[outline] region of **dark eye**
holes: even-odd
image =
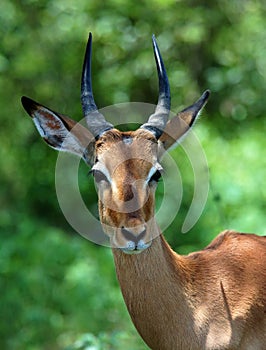
[[[159,182],[159,181],[161,177],[162,176],[160,171],[158,170],[156,170],[156,171],[151,177],[149,180],[149,184],[151,182]]]
[[[101,171],[97,170],[92,170],[91,172],[94,177],[94,178],[97,184],[98,183],[102,181],[104,181],[108,182],[108,179],[107,178]]]

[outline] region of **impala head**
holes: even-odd
[[[197,102],[179,113],[175,117],[168,121],[168,117],[170,110],[170,90],[167,76],[161,56],[154,35],[152,38],[154,55],[157,68],[159,83],[159,97],[155,111],[141,127],[135,131],[122,132],[114,128],[98,110],[93,97],[91,78],[91,59],[92,37],[90,33],[83,68],[81,88],[81,102],[88,129],[69,118],[53,111],[26,97],[22,97],[22,103],[25,109],[32,118],[41,136],[52,147],[60,151],[65,151],[77,154],[90,166],[98,190],[100,219],[105,233],[109,236],[112,247],[120,249],[126,253],[136,254],[146,249],[152,244],[152,239],[159,234],[154,217],[154,206],[156,186],[163,170],[160,164],[160,158],[165,151],[187,133],[206,103],[209,96],[209,91],[205,92]]]

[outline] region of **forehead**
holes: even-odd
[[[149,168],[157,162],[157,141],[153,135],[148,131],[140,129],[130,132],[122,132],[114,129],[107,132],[96,142],[95,147],[96,157],[98,161],[104,164],[107,168],[113,172],[116,168],[130,165],[132,166],[144,168]]]

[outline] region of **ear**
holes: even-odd
[[[66,151],[77,155],[83,158],[86,163],[91,164],[93,156],[92,151],[88,151],[89,147],[92,150],[92,146],[88,147],[94,140],[93,135],[84,127],[80,124],[69,118],[53,111],[27,97],[23,96],[21,99],[22,104],[27,113],[31,116],[36,127],[39,133],[46,143],[53,148],[59,151]]]
[[[159,140],[161,150],[160,151],[161,155],[166,150],[167,150],[172,146],[181,142],[181,141],[192,127],[204,106],[205,106],[210,95],[210,91],[206,90],[203,94],[198,101],[197,101],[192,105],[180,112],[173,118],[168,121],[166,125],[165,129],[162,135]]]

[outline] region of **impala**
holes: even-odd
[[[215,349],[260,350],[266,349],[266,238],[252,234],[245,234],[227,230],[221,233],[203,250],[184,256],[179,255],[172,250],[165,240],[155,220],[155,190],[162,171],[160,160],[164,152],[177,142],[189,131],[209,97],[209,91],[205,91],[200,99],[168,121],[170,109],[170,90],[166,72],[154,35],[152,40],[159,81],[159,98],[155,111],[141,127],[134,131],[124,132],[117,130],[98,110],[93,97],[91,79],[91,57],[92,37],[90,33],[83,68],[81,91],[82,106],[88,129],[69,118],[53,111],[26,97],[22,97],[22,103],[26,111],[32,118],[42,138],[52,147],[60,151],[67,151],[78,155],[90,166],[97,186],[100,218],[103,228],[111,243],[117,275],[123,296],[132,320],[140,335],[151,349],[170,350],[182,349],[189,350]]]

